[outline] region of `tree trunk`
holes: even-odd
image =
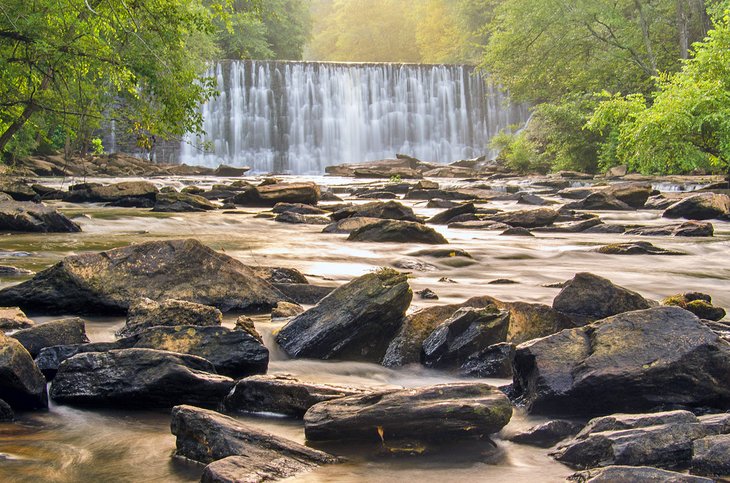
[[[677,17],[679,37],[679,44],[680,58],[687,60],[689,57],[689,24],[688,5],[685,4],[686,0],[677,0]]]
[[[635,6],[639,14],[639,18],[645,47],[649,63],[653,76],[658,74],[656,57],[653,50],[648,23],[646,19],[642,4],[642,0],[634,0]]]

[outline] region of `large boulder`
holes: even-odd
[[[312,441],[343,440],[381,441],[402,440],[434,441],[441,442],[448,440],[487,436],[497,432],[509,422],[512,414],[511,404],[506,396],[493,386],[479,383],[453,383],[419,388],[381,391],[331,400],[314,405],[306,412],[304,419],[306,439]]]
[[[620,411],[639,411],[674,405],[693,407],[708,406],[722,408],[730,407],[730,345],[687,310],[676,307],[659,307],[619,314],[580,328],[566,330],[554,335],[522,344],[517,347],[513,368],[515,394],[522,399],[532,413],[577,414],[605,414]]]
[[[465,203],[445,210],[435,215],[427,220],[427,223],[434,224],[449,224],[450,221],[457,217],[476,213],[476,209],[474,203]]]
[[[98,352],[91,352],[78,354],[61,363],[50,390],[51,398],[58,403],[105,407],[110,406],[130,408],[165,408],[180,404],[192,404],[209,407],[217,406],[233,387],[234,381],[227,377],[215,374],[214,365],[201,357],[158,350],[133,348]]]
[[[639,209],[643,207],[648,199],[654,191],[650,183],[620,183],[611,185],[604,191],[620,201],[635,209]]]
[[[238,381],[231,393],[224,399],[223,406],[227,411],[260,412],[275,413],[302,418],[308,409],[315,404],[333,399],[360,394],[367,392],[364,388],[351,386],[315,383],[304,382],[289,375],[261,375],[248,377]]]
[[[605,210],[616,211],[630,211],[636,209],[615,197],[611,193],[604,191],[598,191],[592,193],[582,200],[566,204],[563,209],[578,210],[588,210],[601,211]]]
[[[356,359],[376,362],[380,361],[391,339],[400,326],[412,298],[412,292],[408,284],[406,275],[390,269],[381,269],[377,272],[364,275],[336,289],[312,308],[299,315],[286,324],[276,335],[276,341],[289,356],[299,358],[336,359]]]
[[[30,202],[6,201],[0,201],[0,232],[39,232],[43,233],[56,232],[80,232],[81,228],[75,223],[58,211],[43,204]]]
[[[34,322],[26,316],[26,314],[18,307],[0,307],[0,330],[5,331],[23,329],[34,326]]]
[[[692,221],[688,221],[680,224],[673,224],[657,226],[646,226],[634,228],[626,231],[625,235],[652,236],[672,236],[695,237],[711,237],[714,233],[714,228],[712,224],[708,222]]]
[[[256,473],[259,468],[266,470],[270,465],[292,466],[298,472],[310,470],[320,465],[339,462],[336,457],[271,434],[227,416],[213,411],[185,405],[172,408],[171,431],[176,437],[176,455],[206,464],[232,456],[243,456],[248,462],[243,464],[251,474],[239,473],[239,478],[234,481],[262,481]]]
[[[114,202],[124,198],[145,198],[154,200],[158,192],[158,190],[154,184],[146,181],[127,181],[104,186],[94,183],[90,183],[74,186],[66,193],[64,200],[70,202]]]
[[[586,320],[590,321],[629,311],[646,309],[650,308],[652,304],[637,293],[620,286],[614,284],[609,280],[590,273],[577,273],[572,280],[567,282],[562,290],[555,298],[553,302],[554,309],[578,320]]]
[[[180,192],[168,193],[158,193],[152,211],[157,212],[200,212],[204,211],[215,210],[217,207],[207,199],[198,195]]]
[[[491,216],[490,219],[514,227],[533,228],[538,227],[542,227],[550,225],[559,217],[559,213],[555,210],[550,208],[537,208],[534,209],[506,212]]]
[[[328,225],[323,229],[322,233],[331,233],[348,234],[355,230],[367,225],[380,222],[381,218],[361,217],[350,217],[341,219]]]
[[[36,201],[39,197],[38,193],[30,186],[24,182],[11,179],[3,179],[0,183],[0,193],[6,194],[7,198],[18,201]]]
[[[130,304],[125,325],[116,333],[121,337],[128,337],[154,326],[180,326],[184,325],[195,326],[221,326],[223,319],[221,311],[214,307],[181,300],[170,299],[159,302],[143,297]]]
[[[490,378],[512,378],[512,367],[515,351],[515,344],[503,342],[491,345],[481,350],[470,355],[463,364],[459,367],[459,374],[467,377]]]
[[[394,201],[382,202],[378,201],[364,204],[348,206],[334,212],[332,215],[333,220],[338,221],[347,218],[374,218],[416,222],[420,221],[411,208]]]
[[[48,381],[52,380],[55,376],[61,363],[79,353],[94,352],[104,352],[116,349],[130,348],[133,341],[129,339],[130,345],[126,346],[119,341],[111,342],[103,342],[79,344],[50,346],[42,349],[35,359],[36,364]]]
[[[158,300],[173,298],[214,306],[223,311],[269,309],[285,298],[277,289],[255,275],[249,268],[229,256],[216,252],[193,239],[153,241],[97,253],[88,253],[66,257],[63,261],[35,275],[33,279],[0,291],[0,305],[16,305],[28,310],[56,313],[124,313],[132,302],[142,297]]]
[[[680,424],[691,424],[700,422],[697,416],[691,412],[686,410],[672,410],[659,412],[631,414],[619,413],[593,418],[581,429],[577,436],[578,439],[584,439],[591,434],[609,431],[615,431],[642,428],[653,426]]]
[[[0,400],[0,422],[10,422],[14,420],[14,412],[11,406],[1,399]]]
[[[185,325],[171,327],[151,327],[119,343],[124,347],[145,348],[161,350],[193,355],[201,357],[211,362],[214,366],[217,373],[236,378],[257,374],[264,374],[267,370],[269,358],[269,351],[260,341],[246,331],[214,326],[204,327]]]
[[[647,242],[640,242],[617,243],[605,245],[598,248],[595,251],[602,254],[621,255],[682,255],[685,253],[661,248]]]
[[[691,473],[694,474],[713,477],[718,477],[726,479],[730,476],[730,434],[723,434],[721,435],[715,435],[695,440],[693,443],[693,451],[691,465]]]
[[[36,365],[27,350],[16,340],[0,334],[0,394],[3,400],[16,410],[46,408],[48,403],[45,378]]]
[[[15,332],[11,337],[19,341],[34,358],[40,353],[43,348],[60,345],[83,344],[89,342],[86,332],[84,320],[76,317],[71,317],[47,322],[42,324]]]
[[[315,183],[307,182],[300,182],[298,183],[278,183],[262,185],[255,187],[251,187],[240,192],[234,196],[233,201],[236,205],[251,206],[261,206],[272,207],[279,203],[299,203],[311,205],[316,205],[322,196],[319,188]]]
[[[432,228],[420,223],[404,221],[388,220],[381,220],[381,221],[363,226],[351,232],[347,239],[348,241],[369,242],[386,242],[409,243],[440,244],[447,244],[448,242],[443,236]]]
[[[664,211],[662,216],[666,218],[683,218],[693,220],[704,220],[718,218],[727,218],[730,213],[730,197],[725,194],[719,194],[709,192],[687,197],[670,206]]]
[[[423,343],[422,361],[427,367],[442,368],[454,368],[460,366],[472,355],[492,345],[506,340],[509,324],[509,312],[496,309],[492,307],[484,308],[462,308],[456,311],[451,317],[436,328],[426,339]]]

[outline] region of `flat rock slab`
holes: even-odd
[[[230,394],[225,397],[223,404],[226,411],[261,412],[269,412],[302,418],[310,407],[321,402],[348,396],[361,394],[373,391],[366,388],[342,385],[310,383],[301,381],[290,375],[259,375],[245,378],[237,382]]]
[[[134,348],[108,351],[77,354],[62,363],[51,386],[51,398],[60,403],[102,407],[110,406],[117,407],[158,408],[171,407],[177,404],[193,404],[210,407],[217,406],[234,385],[234,381],[227,377],[215,374],[215,368],[210,362],[200,357],[158,350]]]
[[[205,326],[221,326],[223,319],[221,311],[214,307],[181,300],[170,299],[159,302],[146,298],[141,298],[131,303],[128,310],[125,326],[116,333],[120,337],[128,337],[155,326],[178,326],[182,325]]]
[[[599,247],[595,251],[602,254],[623,255],[684,255],[684,253],[682,252],[665,249],[658,247],[648,242],[634,242],[632,243],[625,243],[611,244]]]
[[[254,274],[249,268],[229,256],[216,252],[193,239],[155,241],[132,245],[103,252],[70,256],[53,266],[37,274],[30,280],[0,291],[0,305],[15,306],[40,312],[55,313],[125,313],[132,302],[143,297],[158,300],[173,298],[213,306],[221,310],[268,310],[285,298],[277,289]]]
[[[710,436],[693,441],[693,453],[691,465],[691,473],[704,476],[718,477],[727,479],[730,475],[730,435],[726,434]]]
[[[652,236],[671,236],[694,237],[711,237],[714,233],[714,228],[711,222],[690,221],[682,223],[664,225],[658,226],[647,226],[635,228],[625,231],[625,235]]]
[[[56,210],[40,203],[11,201],[0,201],[0,232],[39,232],[43,233],[56,232],[80,232],[82,228],[64,215]]]
[[[675,410],[651,413],[629,414],[620,413],[594,418],[590,420],[582,430],[578,433],[577,438],[584,438],[593,433],[632,429],[669,424],[683,424],[700,423],[699,418],[689,411],[681,410]]]
[[[598,468],[575,473],[568,478],[569,481],[580,483],[621,483],[625,482],[644,483],[715,483],[712,479],[694,476],[676,472],[643,466],[611,466],[603,468]]]
[[[512,414],[511,404],[505,395],[493,386],[479,383],[455,383],[410,389],[381,391],[363,395],[351,396],[320,403],[311,407],[304,416],[305,434],[308,440],[315,441],[340,440],[380,441],[401,440],[439,441],[487,436],[497,432],[509,422]]]

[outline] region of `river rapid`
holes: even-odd
[[[456,248],[466,249],[474,258],[420,259],[432,265],[429,271],[412,271],[409,282],[414,291],[429,288],[439,295],[438,302],[414,298],[409,312],[434,304],[458,303],[476,295],[490,295],[503,300],[551,304],[559,289],[544,286],[570,279],[577,272],[589,271],[655,300],[680,292],[697,291],[712,294],[714,306],[730,307],[730,223],[712,220],[716,230],[714,238],[633,237],[609,234],[535,233],[535,237],[500,236],[500,231],[455,229],[433,226]],[[283,266],[299,269],[314,284],[335,286],[375,269],[408,258],[407,254],[427,246],[415,244],[345,242],[347,235],[321,233],[322,226],[284,224],[253,216],[264,209],[240,208],[234,212],[154,214],[147,210],[50,202],[81,225],[82,233],[0,235],[0,263],[38,271],[69,255],[157,239],[194,238],[249,265]],[[0,481],[15,482],[183,482],[199,480],[203,467],[172,456],[176,444],[169,427],[169,411],[90,410],[52,404],[47,412],[18,414],[16,423],[0,423]],[[457,481],[561,481],[573,471],[548,457],[549,450],[514,444],[496,434],[493,445],[486,441],[456,446],[442,453],[418,457],[387,457],[378,448],[341,445],[316,447],[349,458],[345,464],[325,466],[290,480],[301,482],[413,481],[430,482]],[[272,323],[268,316],[253,317],[271,352],[270,373],[289,373],[309,381],[414,387],[458,380],[449,374],[412,366],[395,370],[368,363],[288,360],[276,346],[270,333],[283,323]],[[603,244],[634,240],[648,241],[660,247],[685,252],[685,256],[603,255],[591,250]],[[279,417],[247,415],[237,417],[272,433],[305,443],[301,421]],[[599,212],[604,222],[631,225],[656,225],[672,222],[661,218],[661,212],[642,210],[634,212]],[[87,333],[92,342],[114,340],[113,332],[124,324],[123,318],[87,318]],[[159,186],[183,187],[192,184],[206,188],[225,179],[158,178],[151,180]],[[517,409],[502,435],[522,430],[543,420]],[[330,186],[352,185],[363,181],[333,177],[289,177]],[[425,208],[425,202],[400,200],[421,215],[430,216],[441,210]],[[526,208],[512,201],[489,202],[485,206],[509,210]],[[232,328],[237,314],[226,314],[224,325]],[[1,278],[0,288],[18,282],[19,278]],[[69,182],[58,179],[43,183],[58,187]],[[495,279],[510,279],[514,284],[488,284]],[[659,189],[676,190],[678,186],[664,183]],[[508,380],[487,380],[496,385],[508,384]],[[37,323],[52,319],[30,315]],[[442,186],[460,182],[437,180]],[[112,182],[119,180],[86,180]]]

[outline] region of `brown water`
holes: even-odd
[[[610,256],[590,251],[603,244],[633,239],[622,235],[538,234],[534,237],[502,237],[499,232],[435,227],[456,247],[466,249],[475,259],[467,266],[452,266],[464,259],[420,259],[435,266],[433,271],[413,272],[410,281],[414,291],[429,287],[440,296],[439,302],[414,299],[411,310],[435,304],[459,302],[477,295],[550,304],[559,289],[543,287],[547,283],[567,280],[580,271],[590,271],[656,300],[681,291],[699,291],[711,294],[716,305],[730,307],[730,256],[730,223],[715,222],[716,236],[711,239],[635,237],[662,247],[687,253],[683,256]],[[75,234],[31,235],[4,235],[0,239],[0,263],[40,270],[70,254],[110,248],[153,239],[193,237],[250,265],[273,265],[297,268],[308,276],[311,283],[335,286],[426,246],[390,243],[347,243],[344,235],[321,234],[322,226],[290,225],[252,217],[259,209],[242,209],[237,213],[150,214],[144,210],[56,204],[73,216],[85,231]],[[84,410],[52,404],[48,412],[21,414],[17,423],[0,425],[0,481],[34,482],[41,481],[68,482],[197,481],[203,468],[172,457],[175,438],[170,434],[168,411]],[[376,448],[338,446],[321,448],[349,457],[348,463],[324,467],[291,480],[309,482],[405,481],[561,481],[573,471],[547,457],[547,450],[509,443],[496,436],[496,449],[487,443],[474,443],[424,457],[393,457],[380,455]],[[279,325],[259,316],[256,324],[271,351],[270,373],[291,373],[311,381],[416,386],[457,380],[447,374],[414,367],[392,370],[368,363],[286,360],[272,343],[270,332]],[[244,416],[246,420],[259,427],[303,443],[304,437],[300,420]],[[659,212],[603,212],[601,216],[607,223],[664,224]],[[113,340],[113,331],[124,323],[122,318],[92,318],[86,328],[92,341]],[[524,429],[540,421],[517,410],[503,433]],[[185,179],[159,179],[156,183],[180,187],[192,181]],[[423,209],[424,203],[408,203],[421,215],[432,215],[440,210]],[[489,280],[506,277],[519,283],[510,285],[488,285]],[[523,209],[512,202],[495,202],[488,205],[504,209]],[[316,178],[320,184],[339,184],[352,181],[334,178]],[[16,283],[18,279],[0,279],[0,286]],[[231,326],[236,316],[227,315],[225,324]],[[439,282],[440,277],[447,277],[457,283]],[[208,179],[199,186],[221,181]],[[509,382],[493,380],[496,385]]]

